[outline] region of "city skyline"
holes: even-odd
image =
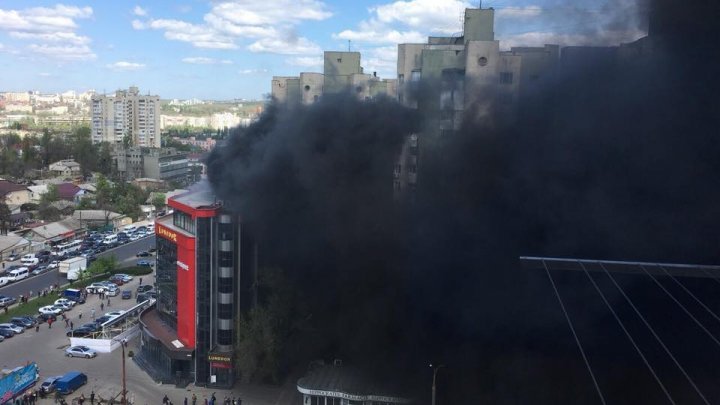
[[[154,1],[112,3],[31,1],[5,1],[0,11],[0,65],[7,74],[1,91],[23,91],[60,92],[71,89],[79,91],[93,89],[102,94],[133,85],[165,99],[179,98],[222,99],[260,99],[271,91],[267,85],[272,76],[295,75],[301,71],[322,71],[322,51],[351,49],[362,53],[364,69],[387,79],[396,77],[397,45],[401,43],[424,43],[428,35],[460,35],[462,11],[467,7],[478,7],[477,2],[416,0],[400,1],[285,1],[272,7],[255,0],[205,2],[197,1],[169,5]],[[638,15],[635,5],[609,0],[599,4],[583,1],[570,6],[556,4],[557,0],[497,0],[483,2],[482,6],[497,8],[496,35],[504,49],[518,45],[537,46],[548,42],[563,45],[608,45],[631,41],[645,34],[641,24],[633,16]]]

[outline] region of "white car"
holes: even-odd
[[[73,346],[68,348],[65,352],[67,357],[78,357],[91,358],[97,356],[97,352],[94,350],[85,346]]]
[[[9,281],[8,277],[0,277],[0,286],[3,286],[9,283]]]
[[[76,303],[77,302],[68,299],[62,298],[60,298],[53,303],[56,305],[66,305],[72,308]]]
[[[99,282],[96,282],[89,285],[85,288],[86,292],[90,294],[97,294],[102,293],[108,290],[108,286],[103,283]]]
[[[122,278],[125,283],[129,282],[129,281],[133,280],[133,276],[126,274],[120,273],[116,273],[115,276],[118,276]]]
[[[114,311],[106,313],[103,315],[110,317],[115,318],[125,313],[127,311],[119,310],[118,311]]]
[[[52,305],[47,305],[49,306],[42,307],[37,310],[41,314],[47,314],[58,315],[64,312],[60,309]]]
[[[59,267],[59,261],[51,261],[47,266],[48,269],[54,269]]]
[[[22,333],[24,332],[24,328],[13,324],[11,323],[3,323],[1,324],[0,325],[0,329],[4,329],[9,330],[17,334]]]
[[[72,309],[72,305],[65,303],[56,303],[52,306],[59,309],[63,312],[68,311],[71,309]]]

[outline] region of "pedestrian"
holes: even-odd
[[[35,329],[36,332],[39,332],[39,324],[40,323],[36,324]]]
[[[209,405],[208,402],[208,401],[207,397],[204,397],[204,405]]]
[[[139,285],[142,285],[142,277],[139,277]]]
[[[69,327],[69,319],[67,318],[63,319],[65,320],[66,328]]]
[[[107,300],[107,307],[110,307],[111,306],[111,302],[109,297]]]
[[[105,303],[101,302],[100,307],[101,311],[105,310],[104,309],[104,304]]]
[[[8,306],[5,306],[4,309],[5,314],[9,313],[8,312]]]
[[[47,322],[49,327],[50,330],[53,322],[53,319],[52,318],[48,318]]]
[[[186,397],[184,397],[183,405],[188,405],[188,398]]]
[[[196,405],[197,399],[197,397],[195,393],[193,393],[191,399],[192,397],[192,405]]]
[[[94,321],[95,317],[95,309],[93,309],[95,308],[91,309],[91,319],[93,319]]]
[[[72,321],[70,321],[70,328],[73,329],[74,329],[74,325]]]
[[[78,315],[78,319],[81,319],[82,317],[82,311],[80,311]]]
[[[83,405],[83,404],[85,400],[84,394],[81,394],[78,400],[79,405]]]
[[[162,400],[163,405],[168,404],[169,400],[169,399],[166,394],[165,394]]]
[[[90,396],[91,405],[95,404],[94,403],[95,395],[94,390],[92,390]]]

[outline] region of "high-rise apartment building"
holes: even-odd
[[[141,95],[137,87],[131,87],[127,90],[117,90],[114,95],[94,95],[91,99],[92,129],[92,139],[94,143],[107,142],[114,144],[121,144],[127,139],[130,146],[155,147],[161,147],[160,128],[160,98],[156,95]]]
[[[194,383],[199,386],[230,387],[235,382],[234,347],[237,338],[236,323],[241,313],[249,309],[253,302],[252,289],[256,276],[256,247],[237,216],[227,212],[208,188],[204,190],[186,193],[169,199],[167,204],[175,211],[170,215],[157,219],[155,224],[157,237],[156,286],[158,295],[156,305],[141,315],[141,350],[136,361],[157,380],[174,383]]]
[[[397,87],[395,79],[381,79],[375,74],[365,74],[361,64],[361,56],[359,52],[325,51],[324,56],[324,73],[303,72],[298,76],[276,76],[272,78],[271,89],[272,98],[280,102],[292,102],[306,104],[310,104],[316,101],[324,94],[330,94],[348,91],[356,95],[359,99],[364,100],[383,94],[393,98],[397,97]]]

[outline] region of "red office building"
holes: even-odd
[[[251,304],[252,285],[256,275],[255,244],[243,229],[238,217],[228,212],[208,189],[188,193],[169,199],[168,204],[173,213],[157,219],[155,224],[157,249],[156,272],[156,304],[141,316],[141,349],[135,360],[156,380],[181,385],[192,383],[203,386],[231,387],[235,381],[234,352],[238,315],[248,309]]]

